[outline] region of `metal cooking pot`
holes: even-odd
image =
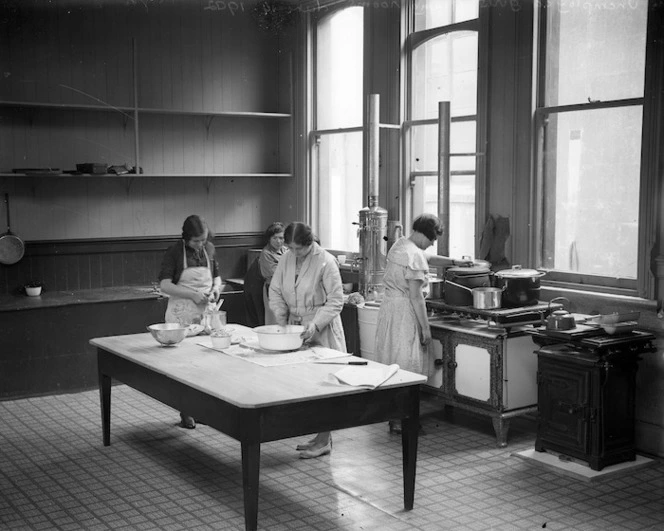
[[[473,307],[479,309],[493,309],[500,308],[503,289],[495,287],[479,287],[472,289]]]
[[[471,288],[479,287],[487,287],[491,285],[491,274],[489,269],[485,267],[471,266],[449,267],[445,272],[444,300],[447,304],[459,306],[470,306],[473,304]]]
[[[563,309],[553,310],[546,320],[546,330],[558,331],[559,330],[568,330],[576,328],[576,323],[573,315],[572,315],[566,310]],[[551,308],[551,304],[556,301],[566,301],[569,308],[570,302],[566,297],[559,297],[552,299],[549,303],[549,311]]]
[[[495,283],[496,287],[504,288],[502,299],[504,307],[514,307],[534,305],[538,303],[540,292],[540,279],[546,273],[532,269],[523,269],[520,265],[516,265],[511,268],[502,270],[495,272]]]
[[[429,278],[428,281],[428,292],[425,296],[426,299],[430,299],[434,300],[443,298],[443,294],[444,280],[437,278]]]

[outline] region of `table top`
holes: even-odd
[[[197,344],[199,337],[188,337],[176,346],[162,347],[149,333],[93,338],[90,344],[158,373],[162,374],[200,391],[242,408],[256,408],[373,391],[332,383],[330,375],[344,368],[344,365],[326,365],[309,362],[273,367],[264,367]],[[416,373],[400,370],[378,389],[418,385],[426,382],[426,377]],[[367,367],[388,367],[369,360]]]

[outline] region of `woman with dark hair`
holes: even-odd
[[[294,222],[287,226],[284,233],[285,242],[289,250],[280,259],[271,282],[269,304],[278,325],[299,324],[304,326],[303,339],[342,352],[346,352],[345,338],[340,315],[343,305],[343,293],[341,277],[336,259],[316,242],[311,227],[301,222]],[[313,458],[329,454],[332,448],[331,432],[322,432],[309,442],[297,446],[301,458]]]
[[[253,327],[269,324],[275,324],[276,322],[268,304],[268,291],[270,282],[280,258],[287,249],[284,245],[284,224],[280,222],[272,222],[264,232],[264,245],[259,256],[250,264],[244,279],[244,292],[245,308],[248,326]]]
[[[264,279],[264,286],[262,292],[265,314],[264,321],[266,325],[275,324],[277,323],[276,319],[269,306],[269,287],[278,263],[282,256],[288,249],[284,244],[284,232],[285,228],[283,223],[279,222],[274,222],[265,230],[265,237],[267,242],[258,259],[261,274]]]
[[[376,339],[373,359],[384,364],[397,364],[403,369],[428,376],[429,367],[428,351],[427,347],[431,340],[431,333],[428,321],[424,293],[428,283],[429,265],[438,266],[446,266],[468,262],[437,255],[428,256],[423,252],[434,244],[438,236],[442,234],[442,226],[436,215],[424,214],[414,220],[412,227],[413,232],[408,238],[404,237],[398,239],[389,250],[383,281],[385,290],[384,297],[379,309],[377,320]],[[400,421],[390,421],[390,431],[400,432]]]
[[[209,302],[216,301],[221,294],[221,280],[211,233],[204,219],[196,215],[191,215],[183,223],[181,240],[168,248],[163,257],[159,277],[161,291],[169,297],[165,318],[165,322],[179,323],[185,325],[200,323]],[[195,420],[181,412],[182,426],[191,429],[195,428]]]

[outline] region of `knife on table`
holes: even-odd
[[[368,361],[350,361],[344,362],[322,361],[316,361],[313,363],[320,364],[328,364],[345,365],[349,365],[364,366],[368,365]]]

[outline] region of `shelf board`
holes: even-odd
[[[223,173],[215,174],[193,173],[146,174],[123,174],[119,175],[113,174],[75,174],[21,173],[0,173],[0,177],[67,177],[90,178],[104,177],[115,178],[121,177],[140,178],[161,178],[159,177],[174,178],[178,177],[185,178],[271,178],[292,177],[292,173]]]
[[[265,112],[231,111],[191,111],[171,109],[148,108],[119,106],[105,105],[71,104],[49,103],[38,102],[0,101],[0,106],[15,107],[22,107],[43,108],[67,110],[110,111],[116,111],[125,113],[134,112],[135,109],[140,113],[148,114],[204,116],[236,117],[243,118],[290,118],[291,114],[287,113]]]

